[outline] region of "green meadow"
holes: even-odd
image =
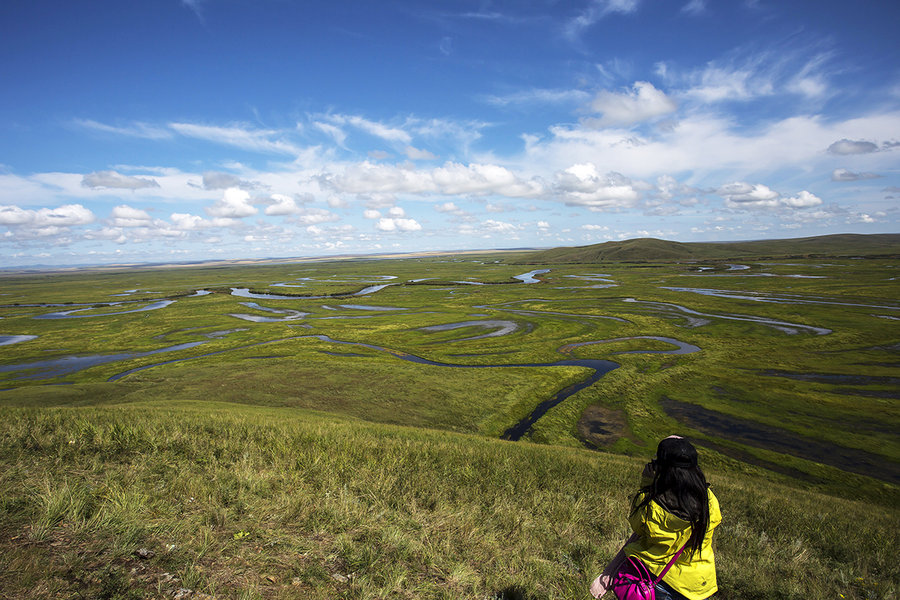
[[[588,598],[587,588],[627,535],[628,502],[659,439],[676,432],[694,439],[724,513],[715,541],[721,598],[895,598],[900,574],[894,551],[900,539],[900,413],[898,261],[884,258],[747,259],[723,261],[537,264],[525,252],[407,258],[0,274],[0,361],[0,598]],[[561,401],[544,409],[517,442],[501,438],[561,391]],[[586,361],[612,361],[617,367],[573,394],[566,392],[595,373]],[[546,270],[531,284],[514,278],[532,269]]]

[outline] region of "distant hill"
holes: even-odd
[[[519,258],[516,262],[530,264],[673,261],[772,258],[881,257],[900,256],[900,234],[838,234],[803,238],[731,242],[679,242],[648,238],[614,241],[585,246],[558,248],[536,252]]]

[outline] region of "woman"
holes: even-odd
[[[717,591],[714,557],[711,543],[713,531],[721,520],[718,502],[699,467],[696,449],[684,437],[670,436],[659,443],[656,458],[647,465],[643,473],[642,486],[633,499],[629,522],[634,533],[623,548],[591,586],[590,591],[595,598],[600,598],[606,591],[613,576],[627,556],[635,557],[644,563],[654,576],[659,574],[683,546],[684,550],[656,587],[656,600],[702,600],[709,597]]]

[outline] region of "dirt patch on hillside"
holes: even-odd
[[[577,425],[579,438],[589,447],[596,449],[608,447],[622,437],[626,437],[639,445],[644,445],[641,441],[634,437],[628,428],[626,415],[623,410],[606,407],[599,405],[592,405],[585,410]]]

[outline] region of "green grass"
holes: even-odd
[[[119,598],[164,595],[181,586],[220,597],[309,598],[472,598],[520,591],[526,598],[585,598],[587,586],[626,534],[627,491],[636,486],[642,460],[573,449],[496,441],[487,438],[349,421],[301,410],[189,402],[164,402],[71,409],[6,409],[0,431],[3,466],[2,542],[0,586],[14,597],[41,598],[79,590],[84,596]],[[896,512],[780,486],[750,475],[734,476],[711,467],[708,474],[722,503],[725,520],[716,537],[720,587],[726,598],[883,597],[894,593],[898,573],[891,549],[899,542]],[[142,547],[155,553],[145,561],[133,554]],[[166,582],[166,572],[180,580]]]

